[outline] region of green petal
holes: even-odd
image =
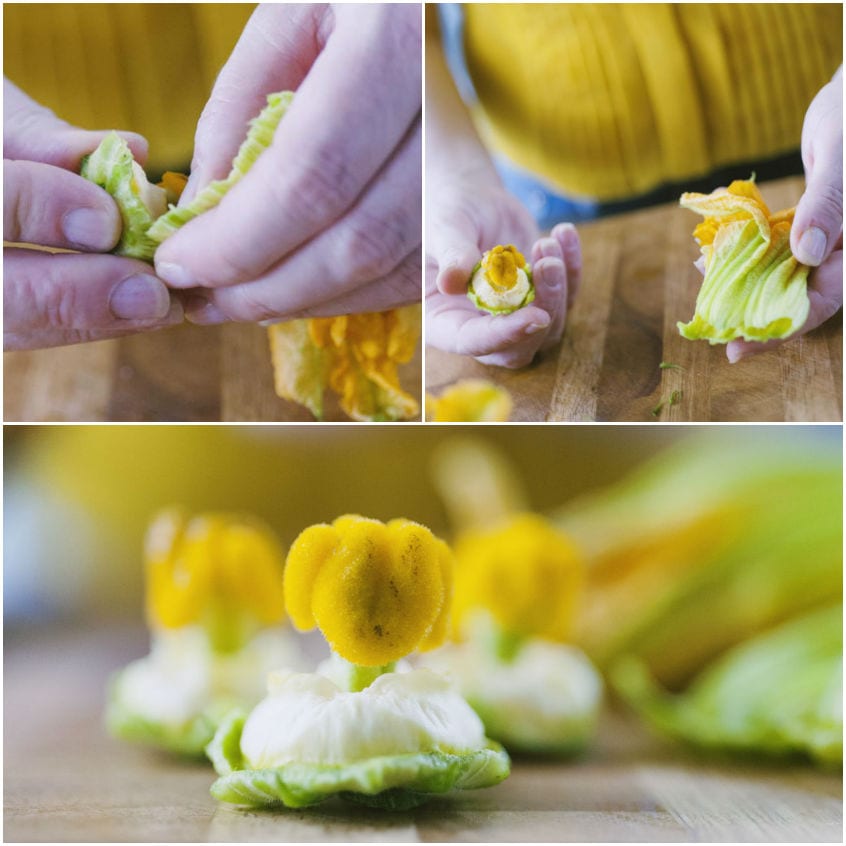
[[[625,658],[612,667],[611,680],[619,693],[659,731],[699,746],[771,754],[803,753],[825,764],[839,764],[842,760],[842,605],[838,604],[795,619],[732,649],[699,676],[684,693],[674,696],[661,689],[649,675],[645,665],[635,658]]]
[[[740,337],[748,341],[763,341],[787,337],[801,328],[808,316],[807,280],[809,268],[797,262],[790,249],[789,236],[785,234],[771,242],[761,231],[755,219],[728,224],[718,236],[697,300],[693,319],[686,324],[679,323],[678,328],[683,337],[693,340],[706,338],[712,344],[725,343]]]
[[[261,153],[271,144],[276,128],[288,109],[293,99],[293,92],[286,91],[268,95],[267,100],[268,104],[256,118],[251,121],[249,132],[234,160],[229,174],[225,179],[212,182],[202,189],[191,202],[183,206],[171,206],[168,212],[157,219],[154,225],[149,229],[148,236],[157,244],[163,242],[186,223],[206,211],[218,205],[227,192],[246,174],[255,163]]]
[[[103,140],[94,152],[83,159],[80,175],[105,189],[116,200],[123,222],[123,231],[114,253],[152,262],[157,243],[148,237],[147,233],[157,214],[153,214],[143,200],[141,191],[142,187],[161,192],[163,209],[165,192],[155,186],[139,186],[138,181],[138,171],[133,169],[134,158],[126,142],[116,132],[111,132]]]

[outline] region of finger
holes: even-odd
[[[551,234],[559,243],[561,247],[566,270],[567,286],[567,305],[568,309],[572,307],[574,303],[582,284],[583,263],[580,239],[576,227],[570,223],[561,223],[554,227]]]
[[[52,111],[34,101],[8,80],[4,80],[4,159],[37,161],[77,172],[80,167],[81,159],[95,150],[109,130],[91,131],[79,129],[58,118]],[[144,163],[147,155],[147,141],[135,132],[118,132],[128,143],[137,161]]]
[[[26,161],[4,161],[4,239],[10,242],[25,243],[62,248],[99,251],[104,252],[113,248],[121,233],[121,218],[115,202],[104,190],[79,176],[52,165]]]
[[[389,273],[337,297],[286,315],[285,320],[310,317],[324,317],[366,312],[383,311],[421,301],[421,250],[417,248]],[[244,285],[210,291],[195,292],[191,302],[186,307],[186,318],[191,322],[205,325],[221,323],[229,320],[272,323],[282,320],[272,304],[255,300],[250,289],[251,282]]]
[[[751,355],[773,349],[794,338],[812,331],[836,313],[842,306],[842,285],[843,275],[842,248],[833,253],[825,263],[813,272],[808,290],[810,304],[808,317],[800,330],[787,338],[770,341],[765,343],[749,342],[741,340],[732,341],[727,345],[726,354],[730,363],[735,363]]]
[[[213,287],[253,280],[288,253],[339,218],[348,209],[402,140],[412,122],[420,118],[420,66],[409,42],[409,21],[416,21],[419,52],[420,11],[414,6],[390,4],[370,7],[357,26],[342,32],[336,27],[301,87],[270,148],[261,155],[249,174],[227,194],[218,206],[191,222],[161,246],[156,257],[159,274],[176,287]],[[379,61],[373,61],[373,44],[380,44]]]
[[[366,285],[371,292],[379,287],[378,280],[392,276],[394,270],[419,246],[421,217],[420,196],[421,162],[421,127],[416,126],[379,176],[351,210],[332,226],[295,251],[258,279],[225,288],[219,288],[214,301],[221,311],[234,319],[290,318],[299,313],[317,313],[323,304]],[[419,251],[414,296],[419,301],[421,292]],[[262,316],[256,314],[256,304],[261,304]],[[357,294],[354,301],[359,302],[363,295]]]
[[[436,285],[441,294],[456,295],[465,293],[475,265],[480,261],[482,253],[478,243],[479,237],[478,229],[471,217],[456,209],[433,221],[429,229],[427,240],[428,256],[437,264]]]
[[[550,314],[550,324],[542,345],[545,348],[559,343],[564,328],[567,312],[567,273],[562,259],[551,256],[542,258],[535,262],[533,268],[533,279],[536,293],[534,305]]]
[[[791,230],[791,247],[797,260],[809,266],[819,266],[831,253],[842,231],[843,211],[842,180],[843,176],[842,155],[842,73],[818,94],[810,108],[803,131],[803,157],[806,173],[806,189],[797,206]]]
[[[4,253],[4,341],[7,348],[18,349],[61,345],[106,337],[105,333],[127,334],[182,322],[182,310],[161,281],[152,275],[150,267],[141,261],[108,255],[50,254],[24,249],[6,249]]]
[[[297,90],[322,46],[321,37],[315,37],[326,14],[325,7],[299,4],[281,6],[261,5],[253,13],[231,55],[218,76],[209,99],[198,122],[190,178],[180,199],[180,206],[190,201],[209,181],[226,177],[231,169],[231,164],[246,134],[249,122],[266,104],[266,95],[272,91]]]
[[[464,355],[477,357],[504,351],[530,337],[546,332],[550,324],[550,316],[539,308],[529,306],[508,315],[491,316],[459,309],[447,309],[435,314],[427,322],[427,343],[438,348]]]

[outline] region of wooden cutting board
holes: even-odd
[[[698,421],[842,421],[842,313],[813,332],[772,351],[729,365],[724,346],[683,340],[675,323],[691,319],[702,277],[692,265],[700,253],[691,233],[700,217],[670,204],[580,225],[585,267],[582,290],[569,318],[561,346],[538,357],[530,367],[516,372],[482,365],[472,359],[426,349],[426,390],[436,395],[459,378],[485,378],[505,387],[514,399],[513,421],[630,421],[653,422]],[[795,205],[803,191],[803,179],[794,177],[761,185],[762,193],[772,210]],[[679,365],[677,369],[659,369],[661,361]],[[675,391],[676,403],[668,404]]]
[[[146,638],[140,629],[91,628],[85,631],[32,629],[6,635],[4,677],[4,838],[6,842],[137,841],[178,842],[414,842],[429,841],[586,842],[783,841],[842,842],[842,778],[796,762],[781,764],[700,757],[650,737],[632,717],[609,709],[602,720],[595,745],[583,758],[569,761],[515,758],[510,778],[496,787],[441,798],[411,812],[385,813],[334,801],[306,810],[242,810],[216,803],[207,792],[215,777],[208,763],[187,763],[108,738],[102,727],[104,692],[109,673],[146,651]]]
[[[169,421],[276,421],[309,422],[315,420],[308,410],[298,404],[280,399],[275,395],[267,330],[256,325],[242,324],[202,327],[185,324],[171,329],[114,340],[46,350],[6,353],[4,357],[4,420],[9,421],[133,421],[144,422]],[[401,383],[415,398],[421,396],[421,368],[419,355],[400,370]],[[326,421],[348,420],[333,395],[327,394]]]

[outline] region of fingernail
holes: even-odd
[[[560,245],[557,240],[550,238],[544,238],[539,241],[538,246],[542,257],[551,257],[561,259],[562,257],[562,253]]]
[[[827,236],[819,227],[809,227],[802,235],[798,244],[796,258],[802,263],[807,265],[816,266],[820,264],[824,258],[827,241]]]
[[[226,322],[230,319],[215,306],[212,302],[205,298],[200,296],[191,296],[185,301],[184,305],[185,319],[192,323],[200,325],[211,325]]]
[[[531,323],[525,328],[524,333],[527,335],[532,335],[544,330],[548,328],[549,323]]]
[[[156,264],[156,273],[170,285],[177,288],[183,288],[198,287],[192,276],[183,266],[178,264],[165,262],[160,262]]]
[[[62,227],[65,237],[73,244],[83,248],[100,251],[108,250],[114,246],[117,237],[115,217],[103,211],[92,208],[78,208],[67,213],[62,220]]]
[[[135,320],[161,320],[169,314],[171,304],[170,295],[165,285],[157,277],[140,274],[123,279],[112,291],[109,302],[110,309],[114,316],[120,319]]]

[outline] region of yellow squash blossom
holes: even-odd
[[[426,402],[426,420],[437,422],[502,422],[507,421],[513,406],[510,394],[504,389],[487,380],[475,379],[466,379],[458,382],[448,388],[437,398],[427,395]]]
[[[147,613],[150,624],[157,629],[174,629],[194,624],[206,626],[213,647],[221,651],[237,649],[260,627],[274,624],[284,619],[283,576],[284,552],[271,531],[257,521],[240,516],[224,514],[206,514],[190,518],[177,508],[160,513],[149,528],[146,545]]]
[[[484,253],[482,259],[474,268],[468,283],[468,297],[478,309],[494,314],[508,314],[532,302],[535,296],[531,268],[523,256],[514,245],[498,245]]]
[[[417,649],[430,649],[440,645],[445,636],[451,590],[452,555],[446,544],[421,525],[405,519],[396,519],[386,523],[354,515],[345,515],[328,524],[314,525],[303,531],[291,547],[286,564],[285,585],[286,608],[294,626],[302,631],[318,627],[336,653],[353,664],[364,667],[386,666]]]
[[[420,329],[420,307],[416,305],[382,312],[293,321],[272,325],[269,330],[276,394],[304,405],[319,419],[323,417],[323,393],[328,387],[339,396],[342,410],[353,419],[361,421],[396,420],[411,418],[418,413],[419,405],[399,384],[398,365],[410,361],[415,351]]]
[[[584,582],[584,564],[580,553],[570,538],[538,514],[513,515],[493,529],[474,529],[464,532],[456,542],[455,591],[453,609],[455,623],[459,627],[477,611],[487,611],[503,633],[515,638],[536,637],[557,641],[567,640]]]
[[[807,280],[809,269],[794,258],[790,248],[790,234],[794,208],[771,214],[753,180],[736,180],[726,189],[719,189],[707,195],[690,193],[682,194],[681,205],[702,215],[706,219],[695,228],[694,235],[700,245],[705,264],[705,277],[697,299],[694,317],[688,324],[678,323],[679,332],[687,339],[708,339],[711,344],[724,343],[739,338],[749,341],[762,341],[786,337],[800,329],[808,316]]]

